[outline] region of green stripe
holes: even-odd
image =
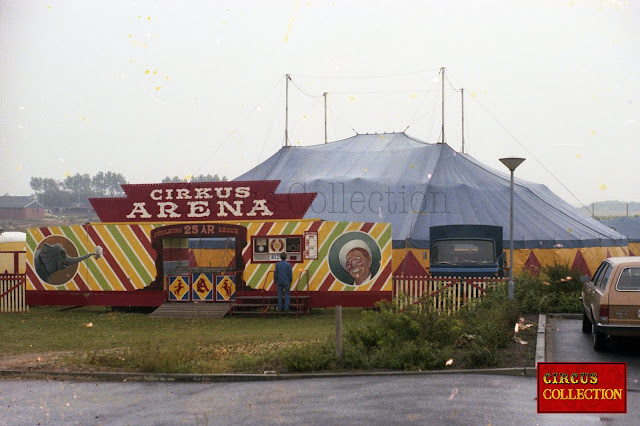
[[[318,259],[312,262],[309,268],[309,274],[310,278],[314,278],[315,274],[317,270],[321,265],[324,259],[327,258],[329,249],[333,241],[344,232],[349,223],[345,222],[338,222],[334,229],[326,240],[321,245],[318,255]],[[324,222],[322,226],[327,226]]]
[[[86,259],[82,262],[92,274],[100,287],[104,290],[113,290],[113,289],[102,275],[96,265],[93,257],[91,257]],[[87,250],[85,245],[76,235],[72,228],[75,228],[84,233],[84,229],[80,226],[71,227],[65,226],[60,228],[65,236],[70,239],[78,250],[80,256],[87,254]],[[89,284],[88,277],[84,277],[85,281]]]
[[[270,262],[264,264],[260,264],[257,269],[251,281],[247,283],[247,285],[255,289],[261,284],[264,279],[266,274],[271,266]]]
[[[380,237],[378,242],[381,248],[385,247],[391,238],[391,230],[389,225],[385,231],[384,231]]]
[[[79,256],[87,255],[86,242],[89,238],[85,232],[86,238],[85,242],[82,242],[77,236],[70,226],[61,226],[61,230],[65,236],[73,242],[75,246],[78,251]],[[78,228],[84,233],[84,229],[80,226],[72,226]]]
[[[310,276],[307,272],[307,274],[303,274],[298,278],[296,290],[304,290],[307,286],[309,284],[308,281],[310,280]]]
[[[298,224],[300,222],[289,222],[288,225],[286,225],[282,232],[282,234],[287,235],[291,234],[294,230]]]
[[[146,270],[143,265],[140,261],[137,254],[132,250],[129,243],[119,230],[116,225],[107,225],[106,227],[114,238],[125,255],[127,259],[134,268],[144,283],[150,283],[153,279]]]
[[[29,250],[33,252],[36,250],[37,246],[35,239],[31,233],[32,232],[27,232],[26,241],[27,246],[31,249]]]

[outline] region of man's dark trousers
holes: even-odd
[[[282,260],[275,265],[274,278],[277,286],[278,302],[278,309],[282,311],[283,309],[283,292],[284,294],[284,310],[289,311],[290,290],[292,279],[292,268],[290,264],[284,260]]]

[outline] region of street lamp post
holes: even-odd
[[[509,157],[499,159],[510,171],[510,257],[509,272],[508,295],[509,300],[513,300],[514,296],[513,267],[513,226],[514,220],[513,221],[514,188],[514,171],[525,160],[524,158]]]

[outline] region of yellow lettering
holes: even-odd
[[[588,383],[588,379],[589,375],[588,373],[580,373],[580,383],[582,384],[586,384]]]

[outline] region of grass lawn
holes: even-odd
[[[529,326],[517,335],[528,342],[525,346],[515,340],[498,348],[488,343],[483,346],[466,344],[478,338],[463,334],[464,339],[448,345],[438,340],[393,340],[390,347],[364,353],[364,347],[344,346],[352,361],[340,365],[335,363],[334,347],[335,331],[335,309],[314,309],[309,317],[236,317],[220,319],[188,319],[152,318],[145,314],[123,313],[100,307],[69,309],[58,307],[31,307],[29,313],[0,315],[0,369],[27,369],[81,371],[119,371],[173,373],[248,373],[340,370],[344,368],[405,368],[414,369],[422,359],[437,356],[436,363],[427,368],[435,368],[522,367],[534,365],[536,334],[535,327],[536,315],[528,317]],[[410,318],[387,314],[385,318],[390,322],[373,332],[380,344],[392,335],[401,336],[409,329],[400,324],[414,324]],[[344,308],[343,313],[343,335],[362,324],[370,324],[372,313],[359,308]],[[496,325],[492,315],[478,317],[487,327],[480,327],[491,334]],[[362,356],[383,357],[376,363],[363,362]],[[398,367],[394,361],[404,357],[409,360]],[[451,367],[445,360],[456,357],[456,363]],[[458,334],[462,332],[455,327],[449,331]],[[442,325],[453,324],[444,317]]]
[[[87,307],[65,310],[60,307],[31,307],[27,314],[3,314],[0,330],[0,357],[34,353],[43,355],[57,353],[53,367],[78,370],[104,370],[197,373],[262,372],[266,369],[273,369],[279,351],[285,348],[310,345],[335,338],[335,313],[333,309],[314,309],[308,317],[249,318],[237,316],[220,319],[190,319],[152,318],[145,314],[117,313],[101,307]],[[361,320],[363,309],[344,309],[343,310],[343,331]]]

